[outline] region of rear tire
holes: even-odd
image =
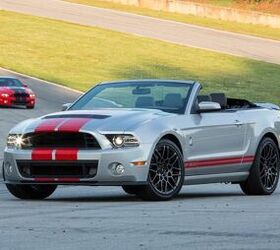
[[[139,187],[139,192],[137,192],[137,196],[144,200],[153,201],[162,201],[169,200],[173,198],[178,194],[181,189],[184,182],[184,174],[185,176],[183,156],[181,152],[176,144],[169,140],[163,139],[156,145],[151,161],[148,177],[148,184],[143,186]]]
[[[136,195],[139,191],[141,188],[141,186],[133,185],[123,185],[122,188],[126,193],[132,195]]]
[[[34,105],[32,106],[26,106],[27,109],[34,109],[35,106]]]
[[[280,160],[279,149],[275,142],[271,138],[265,137],[260,143],[257,152],[255,160],[251,169],[250,174],[248,178],[245,182],[240,183],[240,186],[243,192],[248,195],[270,195],[274,192],[277,187],[279,179]]]
[[[6,186],[10,193],[16,197],[20,199],[35,200],[40,200],[44,199],[48,197],[56,190],[57,186],[58,185],[28,185],[22,184],[24,185],[18,184],[6,184]]]

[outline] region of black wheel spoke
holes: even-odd
[[[179,162],[180,157],[176,149],[169,145],[160,145],[156,147],[156,148],[152,157],[151,162],[149,174],[149,180],[154,189],[158,192],[163,195],[167,195],[173,192],[177,188],[181,181],[182,177],[182,167],[180,161]]]
[[[273,189],[276,184],[278,179],[279,163],[279,155],[276,148],[275,148],[273,144],[269,143],[268,142],[263,148],[261,152],[260,163],[260,178],[263,186],[268,190],[269,190]]]

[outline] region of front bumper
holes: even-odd
[[[0,105],[3,106],[11,107],[12,106],[31,106],[29,107],[35,106],[35,99],[30,97],[22,98],[9,97],[7,98],[0,97]]]
[[[78,153],[78,157],[76,162],[83,161],[96,161],[98,162],[96,175],[91,178],[69,178],[62,176],[58,178],[51,177],[46,178],[46,176],[39,178],[31,178],[23,177],[19,170],[17,161],[30,161],[35,162],[32,159],[32,150],[27,150],[5,149],[3,167],[3,174],[5,183],[18,184],[41,184],[54,183],[59,184],[92,185],[113,185],[136,184],[142,184],[146,182],[149,168],[149,152],[148,148],[150,149],[152,145],[142,145],[136,148],[116,149],[94,150],[80,150]],[[120,175],[116,175],[111,169],[113,163],[121,163],[124,167],[124,172]],[[136,166],[131,163],[136,161],[144,161],[147,163],[140,166]],[[48,162],[53,163],[54,161],[50,161]],[[59,161],[55,161],[56,164]]]

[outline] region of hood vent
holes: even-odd
[[[51,115],[43,117],[43,119],[47,119],[62,118],[81,118],[98,119],[105,119],[111,117],[107,115],[88,114],[60,114],[58,115]]]

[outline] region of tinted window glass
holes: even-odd
[[[19,80],[10,78],[0,78],[0,87],[21,87],[23,86],[21,82]]]

